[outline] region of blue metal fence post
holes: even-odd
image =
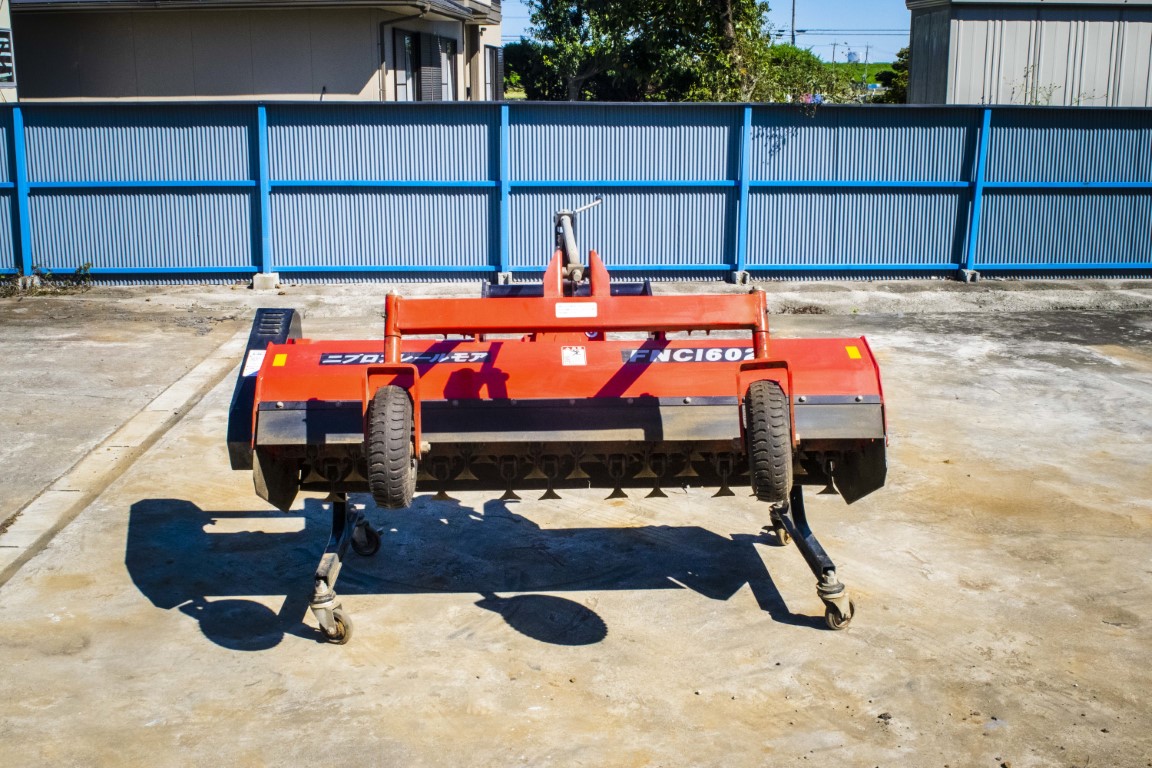
[[[748,246],[749,199],[749,188],[751,164],[751,142],[752,106],[746,104],[743,108],[743,118],[739,142],[739,165],[737,219],[735,239],[733,282],[742,283],[747,280],[746,265]]]
[[[509,105],[503,102],[500,106],[499,151],[499,221],[500,231],[498,252],[499,256],[497,282],[510,282],[511,227],[510,214],[510,190],[511,172],[510,149],[510,120]]]
[[[13,242],[15,249],[15,268],[23,275],[30,275],[33,265],[31,231],[25,129],[21,106],[12,106],[12,151],[14,178],[14,221],[18,236]]]
[[[973,278],[976,268],[976,257],[981,223],[982,201],[985,184],[986,167],[989,147],[990,129],[992,110],[986,106],[982,112],[982,117],[976,162],[975,177],[972,186],[973,194],[969,224],[966,252],[961,269],[966,282]]]
[[[270,209],[270,180],[267,114],[266,106],[262,104],[257,106],[257,145],[258,151],[257,196],[256,203],[258,207],[259,246],[256,266],[260,273],[273,272],[272,259]]]

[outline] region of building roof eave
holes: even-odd
[[[12,12],[48,11],[167,10],[273,9],[327,7],[372,7],[386,9],[400,9],[437,15],[460,21],[484,21],[487,17],[465,4],[451,0],[11,0]]]
[[[1137,6],[1152,7],[1152,0],[905,0],[906,7],[910,10],[918,10],[941,7],[971,5],[1037,6],[1080,6],[1103,7],[1132,7]]]

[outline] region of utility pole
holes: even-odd
[[[794,48],[796,44],[796,0],[792,0],[791,13],[791,44]]]
[[[836,61],[836,50],[839,44],[839,43],[834,42],[830,45],[832,46],[832,63],[834,64]]]

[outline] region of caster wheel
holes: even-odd
[[[351,547],[356,554],[363,557],[369,557],[376,554],[379,550],[381,545],[381,537],[378,531],[368,525],[360,525],[353,534],[351,541]]]
[[[775,524],[773,527],[773,531],[776,536],[778,544],[781,546],[786,546],[790,544],[792,539],[786,527],[782,524]]]
[[[853,602],[849,600],[849,613],[845,616],[834,606],[828,603],[826,607],[825,620],[828,627],[833,630],[842,630],[847,628],[855,615],[855,607]]]
[[[346,644],[350,639],[352,635],[353,625],[349,616],[340,607],[333,610],[333,617],[336,627],[336,631],[333,635],[328,633],[322,629],[328,642],[340,645]]]

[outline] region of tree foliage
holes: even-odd
[[[849,82],[808,51],[784,45],[774,45],[767,22],[768,4],[758,0],[531,0],[531,36],[505,46],[505,59],[509,70],[518,74],[528,99],[539,100],[793,101],[810,100],[815,93],[827,100],[846,100],[852,94]]]
[[[904,47],[898,51],[896,60],[891,64],[891,70],[878,73],[876,77],[876,82],[888,90],[875,99],[879,102],[899,104],[907,103],[910,60],[910,47]]]
[[[763,51],[758,53],[754,64],[742,81],[744,87],[737,100],[766,102],[809,101],[837,103],[851,101],[860,93],[845,70],[830,66],[809,50],[787,45],[778,44],[766,47]]]

